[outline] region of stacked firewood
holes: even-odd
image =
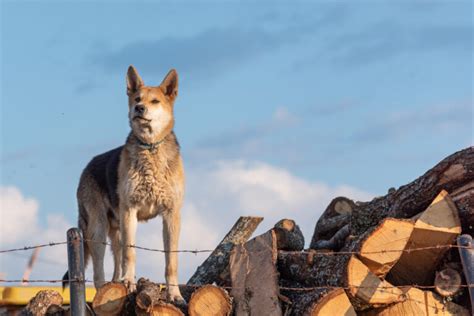
[[[455,243],[461,234],[473,235],[474,229],[474,148],[470,147],[448,157],[415,181],[397,189],[390,189],[387,195],[376,198],[369,202],[356,202],[344,197],[335,198],[317,222],[309,249],[303,249],[305,244],[302,232],[293,220],[283,219],[267,232],[248,241],[262,219],[258,217],[241,217],[230,231],[181,290],[188,306],[175,306],[166,302],[163,287],[148,280],[139,279],[136,293],[128,293],[122,284],[110,283],[99,289],[92,307],[97,315],[337,315],[418,315],[471,315],[472,311],[468,285],[473,283],[474,258],[461,261],[460,250],[472,254],[474,250],[462,249]]]

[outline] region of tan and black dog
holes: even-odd
[[[127,90],[131,131],[124,145],[95,157],[89,163],[82,173],[77,193],[79,212],[79,227],[83,232],[85,241],[85,263],[91,256],[93,265],[94,281],[96,289],[104,284],[104,265],[105,243],[108,235],[111,241],[114,263],[113,281],[123,281],[131,291],[135,289],[135,268],[136,260],[135,249],[127,246],[135,244],[138,221],[146,221],[160,215],[163,219],[163,234],[166,263],[165,275],[169,300],[178,302],[183,300],[178,287],[177,271],[178,267],[177,251],[180,228],[180,212],[184,191],[184,173],[179,144],[173,131],[174,121],[173,109],[178,90],[178,75],[174,69],[169,72],[161,84],[155,87],[146,86],[134,67],[130,66],[127,73]]]

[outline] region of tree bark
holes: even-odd
[[[351,223],[351,228],[352,234],[357,236],[362,234],[370,228],[377,225],[380,221],[387,217],[402,218],[409,218],[427,208],[436,195],[444,189],[450,193],[474,180],[474,147],[469,147],[465,149],[455,153],[443,160],[416,180],[382,197],[376,198],[370,202],[360,203],[356,206],[352,214]]]
[[[221,275],[229,264],[230,253],[234,245],[246,242],[250,237],[263,219],[262,217],[240,217],[229,232],[206,260],[198,268],[194,274],[187,283],[189,285],[200,285],[211,284],[214,282],[219,285],[225,285],[225,279],[221,279]]]
[[[299,227],[293,220],[289,219],[282,219],[274,225],[273,229],[275,232],[277,240],[277,246],[278,250],[298,251],[303,250],[304,246],[304,237]]]
[[[148,279],[140,278],[137,283],[137,288],[136,303],[137,307],[143,310],[147,311],[149,310],[160,301],[166,301],[166,295],[162,289],[158,284],[151,282]]]
[[[30,300],[30,301],[26,307],[23,314],[35,316],[42,316],[47,314],[47,312],[54,313],[62,309],[61,307],[63,300],[62,296],[56,291],[52,290],[42,290],[37,293],[34,298]]]

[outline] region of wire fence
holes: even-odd
[[[383,254],[392,253],[407,253],[437,249],[471,249],[467,246],[455,245],[438,245],[432,246],[402,249],[371,251],[339,251],[335,252],[327,251],[320,251],[311,249],[299,251],[288,251],[280,250],[280,254],[305,254],[317,256],[358,255]],[[379,291],[387,291],[395,289],[401,289],[409,287],[417,288],[423,290],[432,290],[436,288],[435,284],[429,286],[413,284],[407,285],[373,286],[333,286],[329,285],[304,287],[306,286],[296,287],[291,287],[281,286],[279,290],[294,291],[310,291],[326,289],[326,290],[341,289],[345,290],[362,289],[376,289]],[[67,280],[57,279],[36,279],[32,280],[18,279],[0,279],[0,283],[21,283],[25,284],[32,283],[51,283],[51,284],[67,282],[69,283],[78,282],[93,284],[93,280],[81,279],[71,279]],[[215,250],[207,249],[195,249],[169,250],[132,245],[125,245],[128,247],[146,251],[164,253],[187,253],[192,254],[207,253],[211,253]],[[29,246],[0,250],[0,254],[12,254],[23,251],[32,250],[40,248],[53,247],[63,245],[67,245],[68,241],[61,241],[59,242],[52,242]],[[108,242],[87,239],[83,239],[84,242],[101,244],[111,246],[112,244]],[[168,286],[175,286],[193,288],[201,287],[201,285],[179,284],[168,284]],[[459,288],[474,288],[474,284],[460,284]],[[230,286],[221,286],[222,288],[230,290],[237,288]],[[156,283],[165,286],[165,283]]]

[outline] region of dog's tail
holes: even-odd
[[[85,209],[80,203],[79,208],[79,213],[78,226],[82,233],[84,239],[84,234],[87,230],[87,214]],[[83,243],[84,257],[84,270],[87,266],[88,262],[90,258],[90,252],[87,241]],[[62,279],[62,287],[63,291],[68,285],[69,287],[69,282],[70,278],[69,271],[66,271]]]

